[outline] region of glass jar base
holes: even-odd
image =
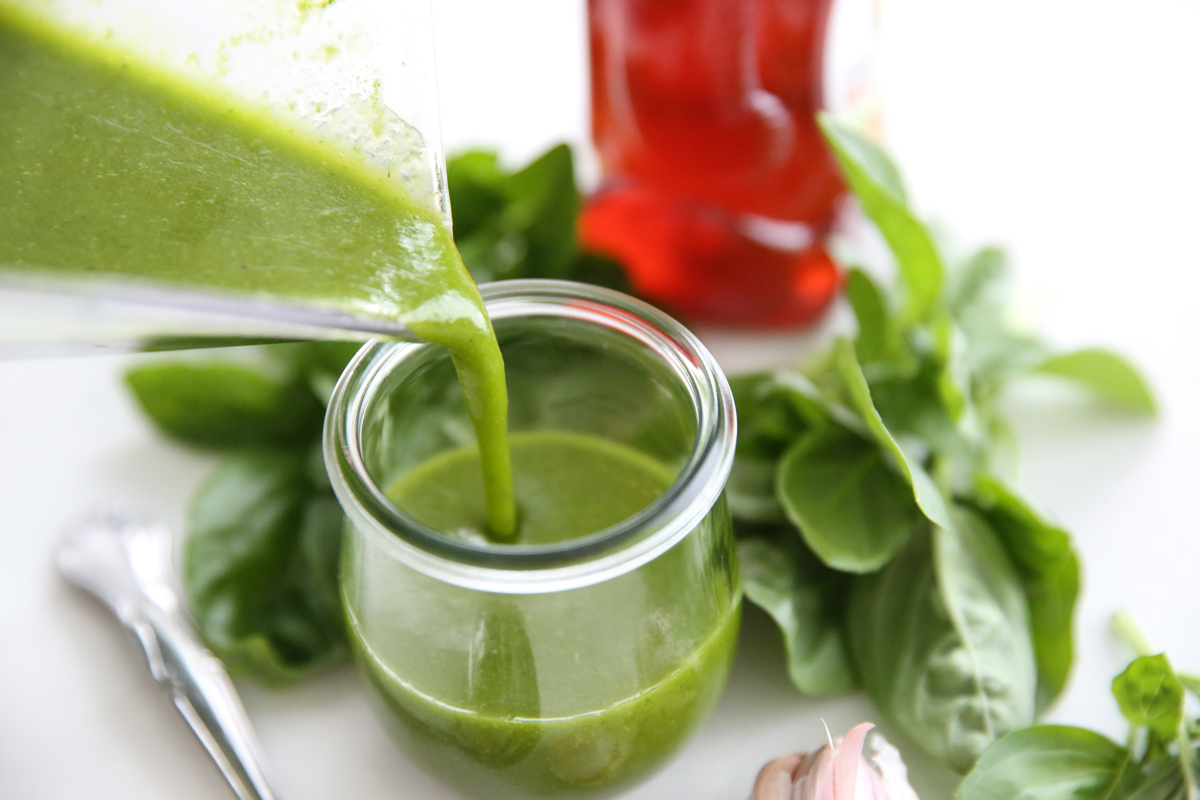
[[[529,719],[493,717],[447,706],[414,690],[381,666],[358,638],[353,636],[355,662],[376,714],[393,739],[429,774],[480,800],[524,800],[548,797],[600,799],[613,796],[642,782],[666,765],[709,715],[722,694],[732,668],[740,619],[740,603],[685,665],[661,682],[612,707],[561,719]]]

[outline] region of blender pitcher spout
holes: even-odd
[[[337,309],[245,297],[229,293],[182,291],[110,282],[40,280],[0,271],[0,359],[86,354],[94,352],[143,352],[319,339],[361,341],[376,337],[413,341],[417,338],[401,322],[357,316]]]

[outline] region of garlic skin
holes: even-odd
[[[769,762],[759,773],[750,800],[919,800],[907,780],[907,770],[900,757],[899,751],[876,732],[868,744],[867,737],[874,725],[870,723],[861,723],[850,730],[843,739],[828,743],[810,754],[792,754]]]

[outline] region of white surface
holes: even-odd
[[[1120,607],[1132,610],[1153,642],[1170,651],[1177,665],[1200,672],[1200,548],[1194,487],[1200,479],[1200,361],[1193,349],[1200,341],[1200,258],[1194,236],[1200,213],[1200,110],[1200,8],[1194,0],[1127,2],[885,0],[887,129],[919,205],[970,242],[1004,242],[1014,255],[1025,316],[1057,346],[1101,344],[1122,350],[1146,370],[1161,400],[1162,416],[1152,423],[1114,415],[1063,394],[1031,386],[1010,398],[1024,445],[1022,488],[1074,533],[1085,560],[1086,588],[1078,620],[1079,660],[1069,692],[1050,718],[1123,734],[1107,685],[1129,658],[1107,632],[1107,617]],[[0,798],[226,798],[228,791],[185,725],[145,674],[136,649],[98,607],[65,587],[51,572],[49,548],[64,525],[105,500],[121,497],[178,526],[186,500],[210,462],[160,440],[139,417],[118,381],[123,360],[98,358],[0,364]],[[493,143],[515,162],[562,138],[584,140],[583,0],[437,0],[445,135],[449,144]],[[821,743],[821,716],[837,731],[874,714],[863,697],[808,701],[788,688],[776,637],[761,617],[750,614],[732,684],[715,716],[670,768],[628,800],[743,800],[757,768],[771,756]],[[409,765],[372,720],[349,672],[340,671],[293,690],[272,693],[244,685],[244,694],[286,798],[453,798],[453,794]],[[807,337],[709,338],[730,370],[788,359]],[[948,797],[954,780],[900,741],[925,800]]]

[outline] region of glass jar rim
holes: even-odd
[[[504,593],[551,592],[599,582],[628,572],[669,549],[699,524],[719,498],[731,468],[736,437],[736,416],[730,387],[714,358],[693,334],[669,316],[650,305],[613,290],[566,281],[538,279],[497,282],[479,287],[490,317],[495,320],[527,316],[552,316],[600,324],[635,339],[666,361],[684,385],[696,419],[696,434],[691,453],[672,485],[649,506],[626,520],[587,536],[554,544],[516,545],[454,540],[417,521],[392,503],[368,473],[362,447],[363,423],[384,379],[403,361],[431,344],[374,340],[362,348],[344,371],[331,396],[324,429],[324,455],[332,486],[351,523],[392,555],[425,574],[460,586]]]

